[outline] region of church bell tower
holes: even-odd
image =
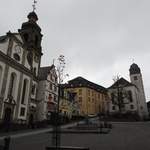
[[[41,54],[41,42],[42,38],[41,29],[37,23],[38,18],[37,14],[33,11],[29,13],[27,17],[28,19],[28,21],[22,24],[22,26],[20,30],[19,31],[20,34],[23,40],[24,44],[24,46],[25,46],[27,50],[35,50],[37,54],[38,53]]]
[[[133,63],[130,67],[130,68],[129,70],[131,83],[135,85],[137,87],[138,91],[137,95],[138,99],[138,102],[139,110],[141,113],[141,115],[146,117],[148,115],[148,111],[147,108],[145,95],[143,81],[142,77],[141,70],[137,64]]]

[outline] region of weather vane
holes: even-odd
[[[35,4],[32,5],[33,9],[34,12],[36,9],[36,7],[37,1],[35,0],[32,2]]]
[[[132,58],[132,62],[133,64],[135,60],[133,59],[135,58]]]

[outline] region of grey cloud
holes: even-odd
[[[43,37],[43,41],[42,43],[44,56],[42,58],[42,66],[51,64],[53,59],[58,57],[61,53],[66,56],[66,72],[70,74],[69,80],[77,76],[82,76],[92,81],[107,87],[112,83],[112,77],[118,73],[129,80],[128,71],[134,57],[136,63],[140,66],[143,74],[146,93],[147,98],[150,98],[149,70],[150,44],[150,21],[149,17],[150,11],[149,7],[150,3],[148,0],[144,0],[140,1],[136,0],[46,0],[42,1],[38,1],[37,8],[37,13],[39,18],[38,22],[42,29]],[[25,1],[15,0],[12,1],[6,0],[1,3],[0,10],[1,25],[0,26],[0,34],[3,34],[9,30],[14,31],[21,27],[21,23],[25,21],[28,12],[32,10],[32,5],[30,0],[23,0]]]

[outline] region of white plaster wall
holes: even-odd
[[[142,117],[147,117],[148,115],[148,111],[146,101],[144,87],[142,78],[142,74],[134,74],[130,76],[130,78],[131,82],[137,86],[138,90],[137,93],[138,91],[137,95],[138,93],[138,100],[139,108],[139,112]],[[134,80],[134,77],[137,76],[138,80]]]
[[[14,34],[17,39],[22,43],[23,43],[23,41],[19,33],[15,34]]]
[[[8,44],[9,44],[9,40],[8,38],[5,42],[1,43],[0,44],[0,51],[4,53],[5,54],[7,54]]]
[[[46,110],[47,112],[46,108],[47,104],[46,103],[46,98],[45,100],[46,94],[45,95],[46,91],[45,92],[46,85],[46,80],[42,81],[40,81],[38,85],[38,89],[37,98],[40,102],[38,104],[38,120],[41,121],[45,119],[46,119]]]
[[[42,101],[38,106],[38,120],[41,121],[47,119],[47,103],[44,101]]]
[[[138,111],[138,106],[137,102],[138,102],[136,95],[136,89],[137,91],[136,87],[132,86],[128,87],[126,87],[125,90],[128,91],[130,90],[132,93],[132,99],[133,101],[128,103],[128,104],[125,105],[126,109],[126,111]],[[134,109],[131,109],[130,106],[131,105],[135,106],[134,107]]]
[[[5,65],[4,63],[0,61],[1,74],[0,75],[0,95],[1,93],[2,83],[4,75]],[[0,96],[1,98],[1,94]]]
[[[138,111],[138,101],[136,93],[136,89],[137,91],[136,87],[132,86],[129,86],[124,88],[125,91],[129,91],[129,89],[132,93],[132,98],[133,102],[129,102],[129,100],[127,98],[123,100],[127,103],[129,104],[125,104],[125,109],[124,107],[125,112],[131,111],[129,112],[134,111]],[[109,107],[109,112],[112,113],[117,112],[119,109],[117,105],[113,105],[111,99],[111,93],[117,90],[115,89],[109,89],[109,96],[110,100]],[[131,105],[135,106],[134,107],[134,109],[131,109],[130,106]],[[112,106],[115,106],[116,109],[114,110],[113,111]]]
[[[36,77],[38,75],[39,63],[38,61],[37,63],[33,57],[33,68],[36,68]],[[35,56],[34,55],[34,57],[35,57]]]
[[[29,97],[30,83],[30,77],[24,74],[23,76],[23,80],[22,80],[23,82],[26,78],[28,81],[28,83],[26,89],[27,89],[25,97],[25,101],[24,104],[21,104],[22,93],[23,89],[23,83],[22,81],[21,94],[19,102],[19,108],[18,119],[21,119],[26,120],[27,116],[27,110],[30,97]],[[20,108],[23,107],[25,108],[25,115],[24,116],[20,116]]]
[[[25,62],[24,66],[30,70],[31,68],[27,60],[27,57],[28,51],[25,50]]]
[[[33,95],[31,91],[31,98],[34,99],[36,98],[37,87],[38,85],[36,81],[34,81],[33,80],[32,85],[35,85],[35,91]]]
[[[7,83],[6,84],[6,88],[4,96],[4,100],[8,98],[8,88],[9,86],[11,73],[15,73],[16,75],[16,77],[15,90],[13,96],[13,97],[15,101],[17,100],[18,90],[20,76],[20,72],[19,71],[14,69],[15,68],[9,67],[8,74]],[[18,107],[17,105],[14,109],[14,112],[12,116],[14,119],[15,110],[16,112],[16,107]],[[3,111],[4,104],[2,105],[2,109]],[[1,118],[3,116],[3,112],[2,114]]]
[[[24,51],[22,47],[20,46],[21,51],[19,52],[21,53],[17,53],[20,57],[20,61],[15,60],[14,56],[13,58],[14,53],[16,53],[15,48],[16,45],[18,45],[14,40],[13,43],[12,49],[11,58],[12,58],[17,62],[21,64],[22,62],[23,57],[22,59],[23,54],[23,50]]]
[[[38,85],[38,88],[37,99],[41,101],[42,100],[44,99],[45,101],[44,96],[45,98],[45,89],[46,81],[40,81]]]

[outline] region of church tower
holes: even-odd
[[[136,91],[138,91],[137,95],[138,101],[139,110],[141,113],[141,115],[146,117],[148,114],[148,112],[146,102],[145,94],[144,90],[143,81],[142,77],[141,70],[137,64],[133,63],[130,67],[129,71],[130,75],[130,79],[132,84],[136,85],[136,86],[138,90]]]
[[[28,51],[27,59],[29,64],[31,68],[32,71],[33,68],[33,58],[35,58],[35,60],[39,60],[39,61],[41,60],[42,52],[41,43],[43,34],[42,36],[41,31],[41,29],[37,23],[38,19],[38,18],[37,14],[33,11],[29,13],[27,17],[28,19],[28,21],[23,23],[21,29],[18,30],[23,40],[24,46],[23,44],[24,48]]]
[[[36,50],[39,54],[41,51],[41,42],[42,38],[41,29],[37,23],[38,18],[37,14],[33,11],[29,13],[27,17],[28,17],[28,21],[22,24],[22,26],[20,30],[19,31],[21,35],[23,40],[24,40],[25,46],[28,50],[31,50],[36,49]]]

